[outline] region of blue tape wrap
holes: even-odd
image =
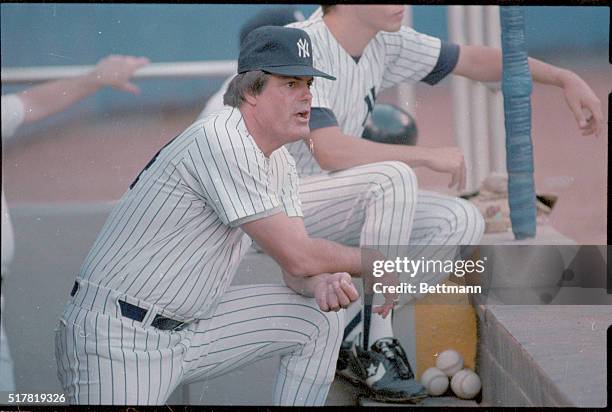
[[[502,87],[505,119],[508,181],[508,193],[512,230],[516,239],[522,239],[536,236],[536,205],[535,188],[533,174],[534,170],[533,151],[531,136],[531,104],[530,97],[532,89],[532,80],[528,65],[528,60],[524,30],[524,10],[519,6],[501,6],[500,10],[502,37],[503,69]]]

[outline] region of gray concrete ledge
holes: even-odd
[[[483,404],[494,406],[551,406],[604,407],[607,401],[606,360],[606,330],[612,323],[612,306],[504,306],[479,306],[481,337],[479,344],[478,369],[483,381]]]
[[[484,235],[480,243],[484,245],[555,245],[576,245],[575,241],[567,237],[555,230],[552,226],[547,225],[537,226],[536,233],[536,237],[522,240],[515,240],[514,236],[511,230],[505,232],[493,233],[489,233]]]
[[[570,305],[575,302],[604,303],[610,300],[610,296],[599,296],[606,291],[567,287],[560,290],[552,305],[523,306],[513,305],[504,305],[493,295],[489,296],[485,304],[477,301],[480,337],[478,355],[478,371],[483,381],[483,405],[513,407],[529,406],[550,407],[605,407],[607,400],[606,352],[606,330],[612,323],[612,305]],[[528,245],[577,245],[574,241],[562,235],[549,226],[541,226],[535,239],[515,241],[511,232],[485,235],[482,243],[489,245],[517,244]],[[585,298],[587,293],[594,296],[591,300]]]

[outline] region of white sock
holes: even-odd
[[[379,314],[371,313],[368,343],[370,347],[379,339],[387,337],[394,337],[392,326],[392,312],[384,319]],[[347,326],[354,319],[361,315],[361,322],[349,332],[344,341],[353,342],[363,346],[364,307],[360,300],[349,306],[346,310],[345,318],[347,322]],[[373,306],[378,306],[384,302],[384,298],[379,301],[378,296],[374,298]]]
[[[391,313],[385,318],[376,313],[372,313],[370,324],[369,336],[368,343],[370,347],[378,340],[382,338],[390,337],[394,337],[392,326],[392,318]]]

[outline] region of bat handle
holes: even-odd
[[[364,305],[363,312],[364,310],[363,316],[364,321],[363,328],[363,341],[364,349],[367,350],[369,349],[369,334],[372,312],[372,307],[374,294],[370,293],[364,293]]]

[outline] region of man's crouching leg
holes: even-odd
[[[322,312],[313,298],[307,298],[282,285],[251,285],[231,286],[224,294],[209,323],[196,332],[185,360],[187,367],[182,382],[188,383],[210,379],[244,367],[259,360],[280,355],[281,361],[275,385],[273,403],[277,405],[306,405],[313,406],[324,405],[333,378],[344,325],[344,310],[337,312]],[[206,404],[206,392],[201,398]],[[242,383],[238,382],[235,389],[239,389]],[[261,391],[268,391],[267,387],[262,387]],[[250,381],[244,384],[255,384]]]
[[[318,307],[314,299],[303,298],[305,304],[301,321],[309,324],[309,330],[308,335],[302,344],[292,353],[282,355],[274,393],[274,405],[307,405],[320,406],[324,405],[332,382],[334,378],[336,363],[343,335],[345,309],[335,312],[322,312]]]

